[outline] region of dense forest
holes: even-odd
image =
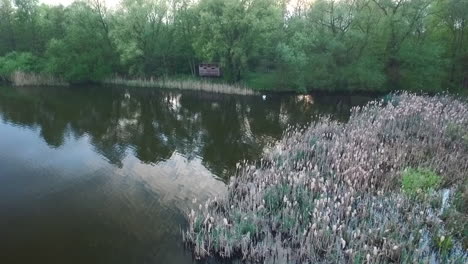
[[[183,78],[197,75],[197,64],[203,62],[218,62],[222,68],[224,82],[242,83],[251,88],[277,90],[281,89],[339,91],[386,91],[403,89],[417,91],[453,91],[468,90],[468,0],[211,0],[122,0],[118,6],[109,9],[102,0],[77,1],[66,7],[41,4],[36,0],[0,0],[0,77],[6,81],[14,71],[41,73],[60,77],[72,83],[97,82],[116,76],[132,79],[139,78]]]

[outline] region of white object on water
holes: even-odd
[[[262,99],[265,100],[266,100],[267,96],[266,95],[262,95]]]

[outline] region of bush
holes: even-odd
[[[249,73],[246,78],[245,83],[246,81],[246,86],[254,90],[258,91],[279,90],[278,87],[278,74],[280,73],[274,72],[270,72],[268,73]],[[287,90],[292,90],[290,89],[284,89]]]
[[[29,73],[36,72],[40,72],[42,64],[42,60],[38,57],[28,52],[11,52],[4,56],[5,57],[0,57],[0,78],[6,80],[11,80],[11,77],[14,72],[19,71]]]
[[[439,185],[441,181],[441,177],[434,172],[428,169],[419,168],[417,169],[412,168],[408,168],[404,170],[402,177],[402,188],[404,192],[410,195],[418,195],[424,193],[426,193],[431,190],[435,190]]]

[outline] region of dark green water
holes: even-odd
[[[351,106],[365,104],[369,97],[331,96],[314,96],[303,98],[293,95],[268,96],[264,101],[260,96],[246,97],[178,92],[162,92],[149,89],[136,89],[93,87],[54,88],[19,88],[0,86],[0,263],[193,263],[191,252],[184,249],[180,234],[185,225],[184,211],[191,207],[194,198],[200,201],[227,191],[225,184],[237,162],[245,159],[253,161],[259,158],[264,148],[279,139],[288,125],[305,125],[320,114],[329,114],[338,119],[346,119]]]

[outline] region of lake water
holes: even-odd
[[[369,97],[273,95],[264,100],[259,96],[243,97],[135,88],[101,87],[42,88],[35,87],[24,88],[0,86],[0,263],[193,263],[192,254],[182,244],[180,230],[185,228],[184,212],[193,205],[194,197],[199,201],[224,193],[227,182],[237,162],[244,160],[256,161],[265,148],[280,139],[288,125],[304,125],[323,114],[342,120],[346,120],[351,106],[365,104]]]

